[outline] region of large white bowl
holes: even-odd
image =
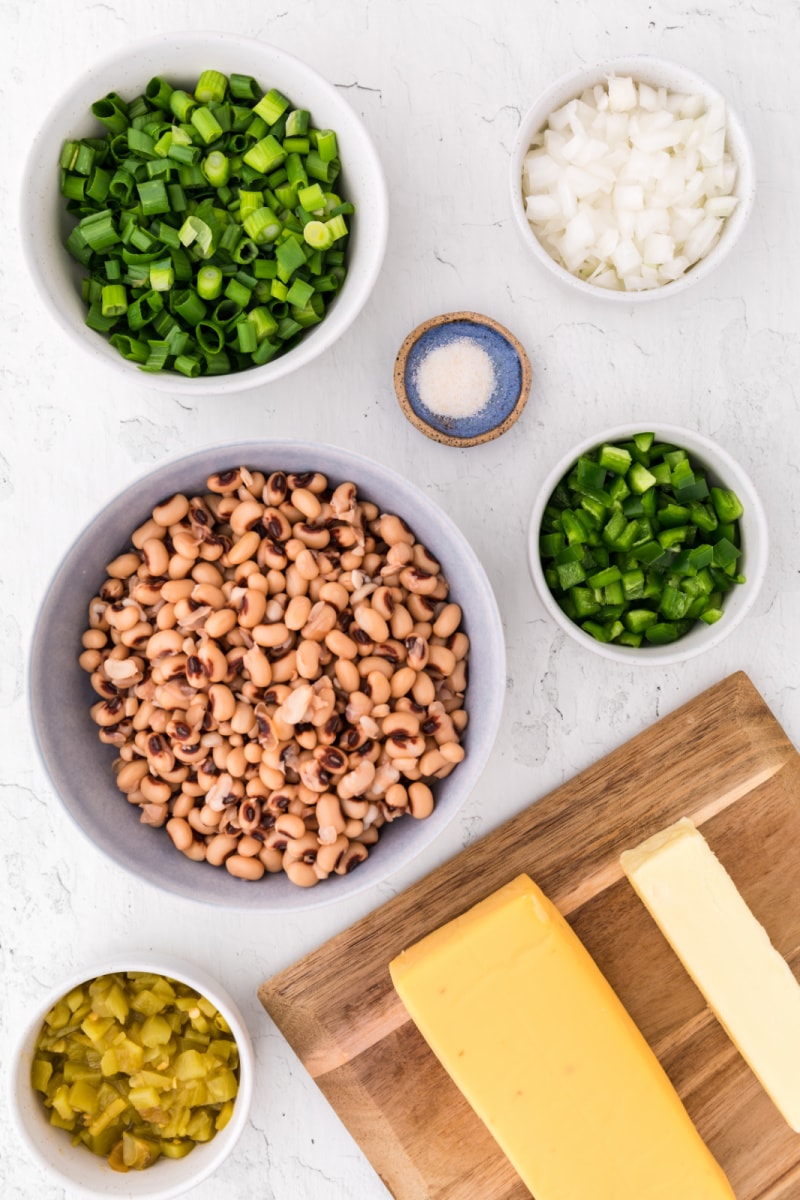
[[[268,384],[304,366],[332,345],[349,327],[363,307],[377,279],[385,251],[388,228],[388,198],[382,167],[366,128],[341,92],[305,63],[270,44],[214,32],[165,33],[134,45],[93,67],[70,88],[50,113],[32,144],[22,179],[20,225],[23,252],[43,303],[70,338],[97,360],[133,380],[175,393],[196,396],[234,392]],[[150,79],[159,74],[172,83],[192,88],[203,69],[252,74],[265,88],[278,87],[297,105],[309,108],[316,123],[336,131],[342,162],[341,189],[356,207],[347,254],[348,277],[320,323],[310,328],[294,349],[264,365],[226,375],[189,379],[175,372],[145,373],[121,357],[104,336],[85,326],[86,309],[79,290],[84,272],[63,247],[74,221],[67,213],[59,188],[59,156],[65,139],[106,133],[90,112],[92,103],[113,90],[129,100],[143,91]]]
[[[675,295],[705,278],[722,262],[740,238],[751,212],[755,191],[755,169],[752,148],[740,119],[717,89],[700,76],[680,65],[648,56],[634,56],[609,60],[563,75],[544,91],[522,118],[511,154],[509,179],[511,209],[515,225],[534,258],[552,277],[583,295],[620,304],[636,304]],[[676,92],[702,95],[709,101],[724,100],[727,116],[726,148],[737,164],[737,178],[734,190],[738,203],[733,213],[724,223],[717,245],[677,280],[660,287],[638,291],[615,291],[584,281],[554,260],[537,237],[526,216],[522,187],[523,164],[534,135],[544,128],[551,113],[590,87],[605,83],[611,75],[625,76]]]
[[[692,430],[667,424],[650,425],[639,423],[612,427],[583,439],[556,463],[542,484],[532,510],[527,533],[528,562],[533,582],[542,604],[563,631],[579,644],[605,658],[628,664],[666,666],[684,661],[714,648],[738,626],[752,608],[765,577],[768,554],[768,526],[762,502],[750,478],[732,456],[714,441]],[[742,551],[739,567],[747,581],[732,588],[723,599],[723,616],[713,626],[698,621],[684,637],[668,645],[631,647],[601,642],[585,632],[564,613],[547,585],[539,553],[539,536],[544,510],[554,490],[581,455],[604,444],[630,439],[645,428],[654,432],[657,440],[685,449],[694,463],[705,466],[709,483],[735,490],[745,510],[740,520]]]
[[[29,690],[34,728],[45,766],[68,813],[95,845],[121,866],[152,883],[182,896],[222,906],[274,912],[311,908],[354,894],[395,872],[428,845],[455,816],[483,771],[496,737],[505,691],[505,656],[502,626],[496,602],[483,568],[463,534],[438,506],[407,480],[382,465],[347,450],[319,444],[278,440],[213,447],[167,464],[138,480],[109,502],[69,550],[50,585],[38,618],[32,651]],[[174,849],[166,833],[140,824],[139,815],[116,788],[111,768],[116,751],[100,743],[88,707],[98,699],[77,661],[87,620],[87,605],[105,578],[104,566],[129,544],[130,535],[160,501],[176,492],[203,492],[209,474],[240,465],[267,471],[322,471],[331,482],[353,481],[363,497],[402,517],[438,560],[463,611],[463,626],[471,641],[466,706],[470,719],[463,741],[467,755],[449,777],[435,784],[436,805],[431,816],[420,821],[406,816],[389,824],[366,860],[351,874],[330,877],[311,889],[298,888],[284,875],[267,875],[255,884],[234,879],[226,870],[190,861]]]
[[[230,1155],[248,1121],[253,1091],[255,1063],[253,1048],[246,1025],[233,1000],[215,980],[199,967],[150,953],[134,952],[121,958],[93,963],[76,970],[41,1001],[18,1036],[11,1064],[9,1107],[17,1133],[33,1159],[45,1170],[55,1187],[68,1188],[71,1195],[167,1200],[179,1196],[209,1176]],[[160,1159],[147,1170],[119,1173],[110,1168],[105,1159],[92,1154],[83,1146],[73,1146],[68,1133],[51,1125],[40,1096],[31,1088],[30,1075],[35,1046],[45,1016],[57,1001],[75,987],[101,975],[128,971],[152,972],[182,981],[209,999],[224,1016],[238,1045],[240,1065],[239,1087],[230,1123],[208,1143],[198,1144],[184,1159]]]

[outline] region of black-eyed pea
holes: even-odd
[[[363,630],[373,642],[379,643],[387,640],[390,635],[389,626],[383,616],[369,604],[363,603],[357,605],[354,612],[354,618],[357,626]]]
[[[283,852],[271,846],[262,845],[258,857],[263,864],[267,873],[274,874],[280,873],[283,867],[283,860],[284,856]]]
[[[464,748],[457,741],[445,742],[439,746],[439,750],[446,761],[455,765],[462,761],[465,756]]]
[[[171,498],[154,508],[152,515],[153,520],[159,525],[166,528],[183,520],[189,512],[189,501],[184,494],[175,494]]]
[[[151,518],[135,529],[131,537],[131,542],[136,549],[141,550],[146,541],[156,538],[163,540],[166,534],[166,528],[160,525],[152,518]]]
[[[242,663],[250,678],[257,688],[267,688],[273,680],[272,666],[261,648],[257,646],[252,646],[243,654]]]
[[[252,636],[257,645],[270,649],[275,649],[288,643],[292,635],[283,621],[277,621],[271,624],[257,624],[252,631]]]
[[[448,765],[448,760],[442,753],[440,749],[436,747],[425,752],[419,760],[419,768],[422,775],[427,777],[435,775],[439,770]]]
[[[227,598],[222,588],[210,583],[195,583],[189,599],[196,605],[207,606],[214,610],[223,609],[227,603]]]
[[[347,606],[349,601],[349,594],[344,586],[338,582],[334,581],[325,581],[320,588],[320,599],[332,605],[340,612],[344,610]]]
[[[175,797],[171,804],[172,817],[186,819],[195,806],[195,798],[186,792],[181,791]]]
[[[234,712],[230,719],[232,732],[245,736],[252,733],[256,720],[254,709],[250,704],[240,700],[236,704]]]
[[[190,578],[184,578],[180,579],[170,579],[165,581],[161,586],[161,598],[168,603],[175,604],[184,599],[190,597],[195,585],[194,581]]]
[[[300,887],[313,887],[320,881],[313,865],[305,863],[301,860],[289,859],[284,854],[283,869],[291,882]]]
[[[244,778],[249,765],[244,750],[243,746],[236,746],[231,748],[225,762],[225,771],[234,778],[239,779]]]
[[[452,675],[456,667],[456,658],[452,651],[443,645],[431,645],[429,652],[427,670],[442,678],[446,678]]]
[[[282,616],[287,629],[293,632],[297,632],[301,630],[308,620],[312,605],[312,600],[306,595],[297,595],[290,599]]]
[[[455,693],[465,693],[467,682],[467,667],[466,660],[460,659],[456,664],[449,678],[450,686]]]
[[[237,625],[237,614],[233,609],[225,607],[213,612],[207,617],[204,627],[204,632],[210,637],[216,640],[224,637],[232,631]]]
[[[459,605],[455,603],[445,604],[438,614],[433,624],[433,632],[438,637],[448,638],[455,633],[462,620],[462,611]]]
[[[238,538],[227,552],[228,562],[232,565],[240,564],[251,558],[257,553],[261,539],[259,533],[254,530],[248,530]]]
[[[418,673],[411,691],[412,697],[415,703],[423,707],[427,707],[435,701],[436,691],[435,685],[431,677],[424,670]]]
[[[431,647],[426,639],[415,633],[405,639],[406,656],[406,665],[416,672],[421,672],[425,670],[429,660]]]
[[[241,856],[249,858],[253,858],[258,856],[263,844],[260,840],[246,833],[239,841],[237,851]]]
[[[380,813],[375,823],[365,828],[359,839],[360,843],[364,846],[368,846],[376,844],[379,839],[379,827],[378,820],[382,825],[386,819]]]
[[[388,756],[392,759],[403,758],[419,759],[425,751],[425,738],[420,735],[416,736],[409,736],[401,732],[396,732],[387,738],[385,749]]]
[[[395,783],[388,788],[384,796],[384,802],[389,809],[405,811],[408,807],[408,793],[406,787],[400,783]]]
[[[101,701],[91,707],[90,712],[93,721],[103,729],[117,724],[124,716],[124,702],[121,696],[115,696]]]
[[[413,546],[414,540],[414,535],[405,522],[398,516],[394,514],[385,514],[379,519],[377,530],[379,536],[391,547],[399,543]]]
[[[309,521],[316,521],[320,515],[322,506],[317,496],[307,488],[299,487],[292,491],[291,496],[291,504]]]
[[[312,864],[316,859],[319,849],[319,844],[316,834],[308,829],[300,838],[289,840],[286,847],[284,865],[293,860],[299,860]]]
[[[263,758],[258,768],[258,777],[262,784],[271,792],[276,791],[282,787],[284,783],[284,773],[277,768],[270,766]]]
[[[103,655],[99,649],[86,649],[81,654],[78,660],[79,664],[84,671],[91,673],[97,672],[103,661]]]
[[[166,574],[169,562],[169,552],[166,546],[163,538],[150,538],[146,540],[141,548],[142,558],[147,571],[152,577],[160,577]]]
[[[371,671],[365,679],[372,702],[372,711],[374,716],[376,709],[388,702],[392,695],[391,680],[383,671]]]
[[[276,817],[275,826],[275,831],[290,840],[295,840],[304,836],[306,832],[306,828],[304,820],[297,815],[289,812],[284,812]]]
[[[394,664],[389,660],[376,655],[367,655],[359,660],[358,665],[359,673],[363,679],[367,678],[374,672],[378,672],[384,675],[389,681],[394,673]]]
[[[210,710],[217,722],[230,721],[236,710],[237,701],[231,688],[221,682],[210,685],[208,692]]]
[[[363,551],[356,548],[342,552],[340,559],[340,567],[342,572],[348,572],[357,569],[362,565],[364,556]]]
[[[253,590],[261,592],[266,596],[269,594],[269,581],[266,575],[257,569],[247,577],[247,586]]]
[[[143,796],[148,803],[163,805],[167,804],[172,795],[172,789],[168,783],[162,779],[158,779],[148,773],[143,776],[140,782],[139,786]]]
[[[343,784],[340,780],[337,790],[343,813],[349,819],[363,820],[367,814],[369,807],[369,803],[366,799],[357,798],[351,794],[349,788],[344,788],[344,795],[341,789]]]
[[[263,877],[265,870],[264,863],[257,857],[248,857],[238,854],[233,854],[225,859],[225,866],[229,873],[237,878],[250,881],[257,881]]]
[[[318,799],[315,812],[318,825],[318,839],[321,844],[329,844],[338,836],[344,833],[346,822],[338,797],[329,792],[324,792]]]
[[[242,471],[240,467],[217,473],[209,477],[207,481],[207,486],[210,491],[226,496],[234,492],[241,485],[242,479]]]
[[[402,569],[399,576],[401,585],[411,594],[425,598],[430,596],[436,591],[438,584],[437,576],[429,573],[413,565]]]
[[[319,551],[324,549],[330,543],[330,533],[327,528],[304,522],[298,522],[293,529],[294,535],[303,543],[306,548]]]
[[[92,649],[96,650],[104,648],[107,644],[108,640],[107,634],[103,630],[97,629],[88,629],[83,634],[81,640],[82,646],[86,649]]]
[[[320,878],[325,878],[333,871],[348,847],[350,841],[341,833],[334,841],[321,845],[318,850],[314,864],[316,871]]]
[[[194,839],[194,835],[191,827],[186,819],[173,816],[166,824],[166,830],[175,847],[182,852],[186,852],[191,845]]]
[[[368,848],[360,841],[352,841],[340,859],[335,868],[335,873],[339,875],[347,875],[368,857]]]
[[[171,580],[185,579],[188,576],[194,561],[193,559],[177,553],[174,553],[169,560],[167,574]]]
[[[318,676],[320,665],[320,646],[318,642],[308,639],[302,639],[296,648],[296,667],[301,678],[308,680],[313,680]]]
[[[345,825],[344,834],[349,840],[353,840],[359,838],[363,832],[364,826],[363,820],[354,818],[348,818]]]
[[[431,789],[424,783],[418,781],[410,784],[408,788],[408,810],[414,819],[424,819],[432,813],[434,806],[434,798]]]
[[[214,835],[220,822],[221,813],[215,811],[208,806],[204,806],[200,808],[195,807],[188,813],[187,822],[194,831],[204,837]]]
[[[116,785],[121,792],[128,794],[139,788],[141,781],[149,772],[149,766],[146,759],[134,759],[122,766],[116,774]]]
[[[345,692],[350,693],[359,690],[361,682],[361,678],[356,665],[353,661],[340,658],[334,663],[334,672],[337,680],[340,686]]]
[[[390,686],[391,696],[395,699],[406,696],[413,686],[417,678],[417,672],[411,667],[404,665],[395,671],[389,682]]]
[[[195,862],[201,862],[205,860],[206,852],[206,846],[205,841],[201,838],[195,838],[187,848],[182,851],[186,857]]]
[[[265,512],[264,506],[251,498],[239,502],[230,514],[228,522],[235,536],[240,537],[247,532],[251,532],[254,525],[261,520]]]
[[[246,760],[249,765],[259,765],[263,754],[263,748],[256,742],[248,741],[243,747]]]
[[[305,547],[298,555],[294,565],[299,574],[308,581],[310,590],[313,583],[320,574],[314,551]]]
[[[272,679],[274,683],[287,683],[297,678],[296,659],[296,654],[294,649],[283,655],[272,664]]]
[[[324,644],[337,659],[353,660],[357,658],[359,650],[356,641],[340,629],[336,628],[325,634]]]
[[[264,592],[248,587],[239,601],[238,612],[239,624],[246,629],[251,629],[263,622],[267,605],[267,598]]]
[[[415,737],[420,731],[420,720],[414,713],[396,710],[384,719],[382,723],[382,730],[385,738],[399,733],[408,737]]]
[[[276,471],[269,475],[265,484],[262,495],[265,504],[272,506],[276,506],[282,503],[285,499],[288,493],[288,484],[286,474],[280,471]]]
[[[118,556],[109,563],[105,569],[107,574],[110,578],[124,580],[129,578],[137,572],[141,562],[140,556],[134,552],[127,552]]]
[[[441,570],[440,563],[434,558],[423,544],[419,543],[415,543],[413,550],[413,565],[419,569],[431,575],[438,576]]]
[[[142,620],[143,613],[139,605],[121,601],[108,606],[106,613],[106,618],[110,628],[120,633],[127,631]]]

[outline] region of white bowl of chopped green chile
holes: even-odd
[[[544,480],[533,508],[528,529],[528,559],[533,582],[543,606],[565,633],[583,647],[616,662],[663,666],[681,662],[714,648],[737,627],[751,609],[764,579],[768,553],[768,530],[763,506],[753,483],[735,459],[716,442],[692,430],[669,425],[647,426],[626,424],[587,437],[561,457]]]
[[[389,204],[383,171],[369,134],[342,92],[305,63],[268,44],[225,34],[185,32],[161,35],[129,47],[86,72],[56,105],[32,144],[22,181],[20,227],[25,258],[43,303],[76,344],[126,377],[174,393],[197,396],[234,392],[268,384],[300,368],[329,348],[355,320],[376,282],[386,247]],[[111,221],[110,251],[104,251],[105,235],[85,268],[64,248],[79,218],[68,212],[62,185],[84,193],[100,211],[118,203],[99,163],[68,156],[72,171],[59,169],[66,145],[88,138],[106,138],[116,127],[114,93],[128,103],[147,91],[157,98],[161,79],[179,92],[194,90],[203,72],[219,72],[227,81],[223,105],[237,106],[233,117],[220,116],[221,123],[248,124],[247,108],[273,89],[291,103],[280,116],[268,100],[265,119],[248,134],[195,128],[196,121],[218,101],[188,107],[175,118],[189,134],[173,136],[165,128],[173,119],[168,92],[163,91],[162,128],[139,147],[120,146],[127,156],[137,152],[154,167],[139,167],[139,174],[157,173],[133,185],[134,209],[144,207],[123,231],[120,212]],[[111,250],[126,275],[98,280],[93,322],[106,330],[90,328],[81,285],[88,272],[103,274]],[[238,180],[248,186],[251,225],[242,234]],[[243,168],[238,161],[265,141],[271,158]],[[217,212],[202,210],[193,229],[186,195]],[[222,192],[202,187],[203,172],[219,181],[232,170]],[[224,274],[198,284],[199,268],[217,265]],[[315,204],[317,182],[325,198],[325,211],[301,206]],[[169,150],[199,161],[173,164]],[[209,79],[205,95],[218,95],[219,80]],[[229,162],[207,162],[219,146]],[[164,369],[139,369],[143,359],[156,367],[167,353]],[[288,134],[283,126],[295,109],[300,111]],[[326,134],[321,147],[313,145],[316,129]],[[279,245],[288,259],[276,267]],[[105,112],[110,129],[92,114]],[[279,179],[291,163],[293,179]],[[109,151],[105,166],[117,172]],[[129,138],[129,124],[115,138]],[[315,232],[327,245],[315,248]],[[120,296],[102,289],[122,287]]]
[[[213,1173],[233,1150],[247,1122],[252,1098],[255,1062],[248,1030],[232,998],[202,968],[153,952],[134,952],[77,968],[38,1003],[17,1040],[11,1067],[9,1105],[20,1141],[53,1185],[72,1195],[168,1200],[186,1192]],[[132,1074],[142,1117],[121,1103]],[[95,1148],[75,1143],[68,1127],[75,1122]],[[146,1111],[148,1086],[157,1090],[160,1110]],[[58,1038],[70,1038],[68,1079],[64,1079],[65,1050]],[[185,1130],[191,1129],[197,1139],[193,1148]],[[132,1166],[120,1170],[123,1152]],[[142,1123],[150,1118],[154,1123],[143,1132]],[[113,1152],[116,1166],[107,1159]]]

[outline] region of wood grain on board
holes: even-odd
[[[780,952],[800,976],[800,757],[746,675],[740,671],[706,691],[464,850],[437,870],[260,987],[261,1001],[397,1200],[522,1200],[530,1194],[410,1021],[391,984],[387,965],[396,954],[522,872],[528,872],[568,918],[659,1057],[706,1142],[727,1173],[738,1200],[798,1200],[800,1196],[800,1138],[788,1128],[722,1030],[619,869],[618,854],[681,817],[689,816],[701,829]]]

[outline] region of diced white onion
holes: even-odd
[[[716,245],[724,222],[736,208],[736,165],[726,148],[725,104],[614,75],[557,109],[534,140],[523,164],[523,189],[527,219],[548,253],[566,269],[602,288],[633,291],[653,288],[674,281]]]

